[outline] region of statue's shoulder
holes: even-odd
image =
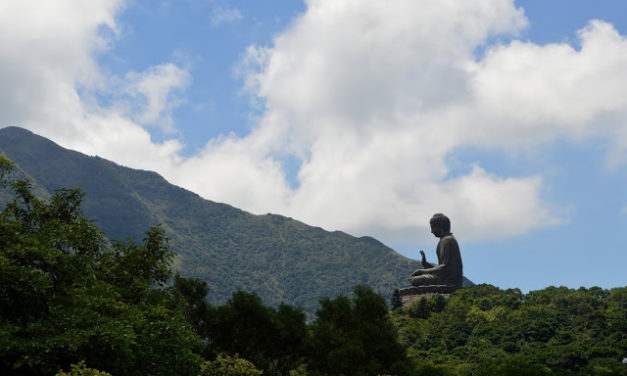
[[[457,241],[453,234],[451,233],[441,238],[441,242],[444,244],[453,244],[457,245]]]

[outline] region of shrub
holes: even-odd
[[[87,368],[84,361],[81,361],[77,364],[72,364],[70,372],[68,373],[60,371],[55,376],[112,376],[109,373],[90,368]]]
[[[207,361],[202,364],[199,376],[258,376],[262,374],[262,371],[257,370],[253,364],[247,360],[237,356],[233,357],[223,354],[219,354],[216,360],[212,362],[211,361]]]

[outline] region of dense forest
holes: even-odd
[[[517,289],[501,290],[491,285],[479,285],[459,290],[447,300],[440,296],[416,302],[409,308],[399,308],[394,311],[393,318],[399,329],[400,341],[408,347],[408,355],[430,371],[424,374],[454,375],[626,375],[627,371],[622,368],[621,361],[627,354],[627,287],[605,290],[597,287],[573,289],[552,287],[524,294]]]
[[[166,231],[158,225],[147,230],[142,242],[110,240],[81,213],[82,192],[76,189],[59,189],[46,200],[35,197],[29,181],[8,179],[14,164],[0,155],[0,186],[12,196],[0,213],[0,373],[14,375],[308,375],[363,375],[627,375],[619,360],[627,354],[627,288],[604,290],[599,288],[583,289],[550,288],[525,294],[517,290],[504,290],[484,285],[459,290],[447,300],[440,296],[390,311],[385,299],[365,284],[354,287],[351,294],[321,299],[313,319],[307,320],[304,309],[286,304],[267,306],[257,294],[237,290],[223,305],[209,305],[207,298],[212,292],[205,281],[172,274],[173,251],[169,249]]]

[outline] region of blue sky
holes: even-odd
[[[462,249],[466,275],[475,282],[532,290],[552,285],[614,287],[627,285],[627,194],[627,27],[625,2],[569,0],[535,1],[492,0],[467,2],[313,0],[308,2],[271,0],[262,2],[214,0],[156,1],[101,0],[86,3],[64,0],[32,6],[9,0],[0,9],[0,127],[19,124],[70,148],[132,167],[155,170],[172,182],[212,200],[226,202],[254,213],[280,213],[329,230],[374,236],[403,254],[416,258],[422,248],[433,261],[436,241],[430,234],[427,223],[434,211],[449,214]]]

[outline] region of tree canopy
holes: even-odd
[[[13,192],[13,198],[0,213],[0,368],[15,374],[54,374],[61,369],[68,369],[70,364],[85,361],[88,365],[114,374],[135,375],[172,375],[195,375],[202,359],[197,354],[200,342],[183,315],[171,309],[170,294],[163,288],[170,275],[170,262],[173,256],[168,247],[164,232],[159,226],[148,230],[141,246],[131,242],[109,242],[93,223],[83,217],[79,207],[83,196],[78,189],[60,189],[46,202],[35,197],[27,181],[3,181]],[[4,179],[9,165],[1,160],[0,174]]]
[[[316,312],[317,317],[312,326],[311,347],[309,351],[311,367],[323,374],[352,375],[405,374],[408,370],[408,365],[403,346],[397,340],[396,329],[390,320],[388,308],[384,299],[381,295],[376,293],[368,286],[361,285],[354,288],[352,299],[345,296],[340,296],[334,299],[325,298],[320,301],[321,308]]]
[[[409,347],[409,356],[418,362],[424,370],[424,375],[436,374],[434,370],[450,375],[626,375],[627,371],[619,362],[627,353],[627,287],[604,290],[598,287],[574,289],[563,287],[552,287],[524,294],[518,289],[502,290],[490,285],[480,285],[456,291],[447,301],[437,296],[432,299],[415,302],[412,307],[394,310],[393,317],[400,329],[400,340]]]

